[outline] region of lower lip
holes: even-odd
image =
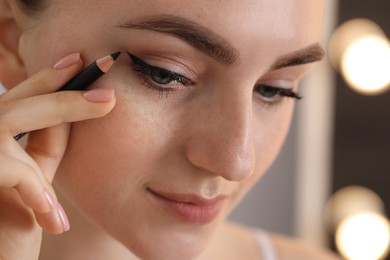
[[[216,218],[220,211],[224,203],[224,199],[219,199],[212,203],[207,205],[196,205],[198,204],[180,202],[171,200],[161,196],[151,191],[152,195],[161,207],[169,213],[179,219],[183,222],[191,224],[207,224],[211,222]]]

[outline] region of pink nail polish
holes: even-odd
[[[76,62],[80,60],[80,53],[74,53],[66,56],[61,59],[55,64],[53,68],[57,70],[65,69],[66,68],[76,63]]]
[[[114,97],[115,94],[114,89],[107,89],[104,88],[100,89],[96,89],[90,90],[86,92],[83,94],[84,98],[90,102],[97,103],[103,103],[111,101]]]
[[[58,212],[60,217],[60,221],[61,220],[64,232],[66,232],[70,230],[70,226],[69,221],[66,214],[64,210],[60,204],[58,204]]]
[[[49,205],[49,210],[51,210],[55,208],[55,204],[54,201],[55,201],[53,197],[49,191],[45,189],[44,192],[44,196],[46,200],[48,205]]]

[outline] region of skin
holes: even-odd
[[[48,67],[67,54],[81,52],[83,64],[87,64],[117,50],[126,50],[141,58],[147,63],[184,74],[194,83],[188,88],[176,83],[170,85],[176,91],[166,94],[146,87],[132,69],[132,62],[124,52],[109,73],[95,84],[93,88],[115,90],[115,98],[109,97],[103,102],[85,105],[77,111],[71,111],[75,117],[62,121],[74,122],[70,131],[69,124],[35,132],[29,141],[45,152],[61,147],[50,160],[34,157],[38,149],[27,151],[50,182],[56,172],[55,183],[58,196],[68,215],[73,229],[60,237],[44,236],[40,259],[49,259],[56,254],[76,260],[83,256],[93,259],[107,259],[111,257],[153,259],[215,259],[225,254],[232,256],[245,252],[254,260],[260,257],[252,237],[245,229],[225,224],[227,216],[252,186],[259,180],[275,159],[287,133],[294,105],[293,99],[287,98],[273,103],[253,91],[255,84],[269,84],[284,88],[296,88],[296,84],[311,68],[311,64],[288,67],[270,71],[270,67],[281,57],[303,49],[319,41],[322,21],[322,1],[301,0],[227,1],[195,1],[185,3],[173,0],[165,1],[163,6],[157,1],[58,0],[50,3],[48,9],[34,17],[26,16],[12,1],[8,2],[16,25],[13,38],[19,49],[12,51],[17,64],[10,75],[2,77],[8,88]],[[176,15],[194,21],[224,39],[237,53],[237,60],[230,64],[222,64],[177,37],[149,30],[121,28],[121,24],[157,14]],[[206,199],[223,196],[221,211],[208,224],[186,223],[161,208],[149,190],[185,194],[195,194]],[[56,74],[63,75],[63,83],[83,67],[80,61]],[[78,107],[72,98],[81,93],[60,93],[65,107]],[[55,234],[62,231],[46,224],[51,217],[43,217],[35,210],[40,225]],[[34,241],[39,245],[39,225],[33,224]],[[242,238],[242,244],[227,238],[235,236]],[[55,91],[53,87],[45,90],[49,93]]]

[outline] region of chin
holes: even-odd
[[[174,248],[162,248],[164,249],[153,250],[153,252],[139,252],[141,253],[136,255],[143,260],[190,260],[195,259],[201,254],[202,250],[197,251],[190,248],[183,249],[183,248],[176,249]]]
[[[123,243],[129,250],[139,258],[143,260],[189,260],[197,258],[207,247],[216,231],[215,225],[202,225],[190,227],[170,227],[150,229],[144,231],[138,230],[129,235],[130,231],[126,237],[123,232],[117,239]]]

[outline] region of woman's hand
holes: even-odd
[[[0,259],[38,259],[42,233],[42,228],[51,233],[59,234],[69,230],[69,223],[65,213],[58,202],[51,184],[58,166],[66,149],[70,127],[69,122],[79,121],[104,116],[112,109],[115,103],[114,91],[110,89],[97,89],[86,92],[75,91],[55,92],[83,68],[79,53],[75,53],[67,56],[61,60],[52,68],[45,69],[0,96]],[[13,137],[21,132],[30,132],[25,150]]]

